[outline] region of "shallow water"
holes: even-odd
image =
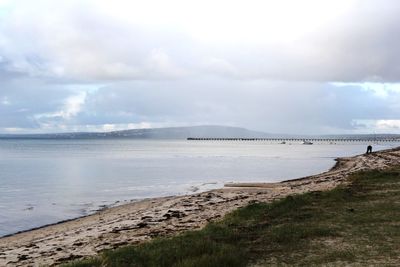
[[[88,214],[104,206],[151,197],[182,194],[222,187],[225,182],[272,182],[296,178],[325,171],[334,165],[334,158],[365,153],[366,144],[315,144],[310,146],[293,143],[284,145],[258,141],[249,142],[239,141],[129,140],[0,140],[0,236]],[[396,144],[374,145],[374,150],[397,146]]]

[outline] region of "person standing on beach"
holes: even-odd
[[[372,146],[370,145],[367,146],[367,150],[366,154],[372,153]]]

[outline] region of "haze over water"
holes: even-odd
[[[203,191],[208,189],[222,187],[225,182],[273,182],[301,177],[325,171],[334,165],[334,158],[341,156],[350,156],[366,152],[366,144],[315,144],[310,146],[293,143],[284,145],[264,142],[217,141],[149,140],[14,140],[0,140],[0,236],[92,213],[105,205],[111,205],[139,199]],[[394,143],[374,146],[374,150],[396,146]]]

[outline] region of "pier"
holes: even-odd
[[[190,137],[186,140],[193,141],[256,141],[279,142],[301,142],[305,141],[310,142],[326,142],[330,143],[341,142],[368,142],[372,143],[379,142],[400,142],[400,137],[393,137],[387,138],[389,137],[365,138],[204,138]]]

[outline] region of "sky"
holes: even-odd
[[[314,134],[400,133],[400,0],[275,0],[201,0],[148,0],[144,1],[102,0],[0,0],[0,133],[36,133],[82,131],[106,131],[139,128],[204,125],[221,125],[238,126],[271,133]]]

